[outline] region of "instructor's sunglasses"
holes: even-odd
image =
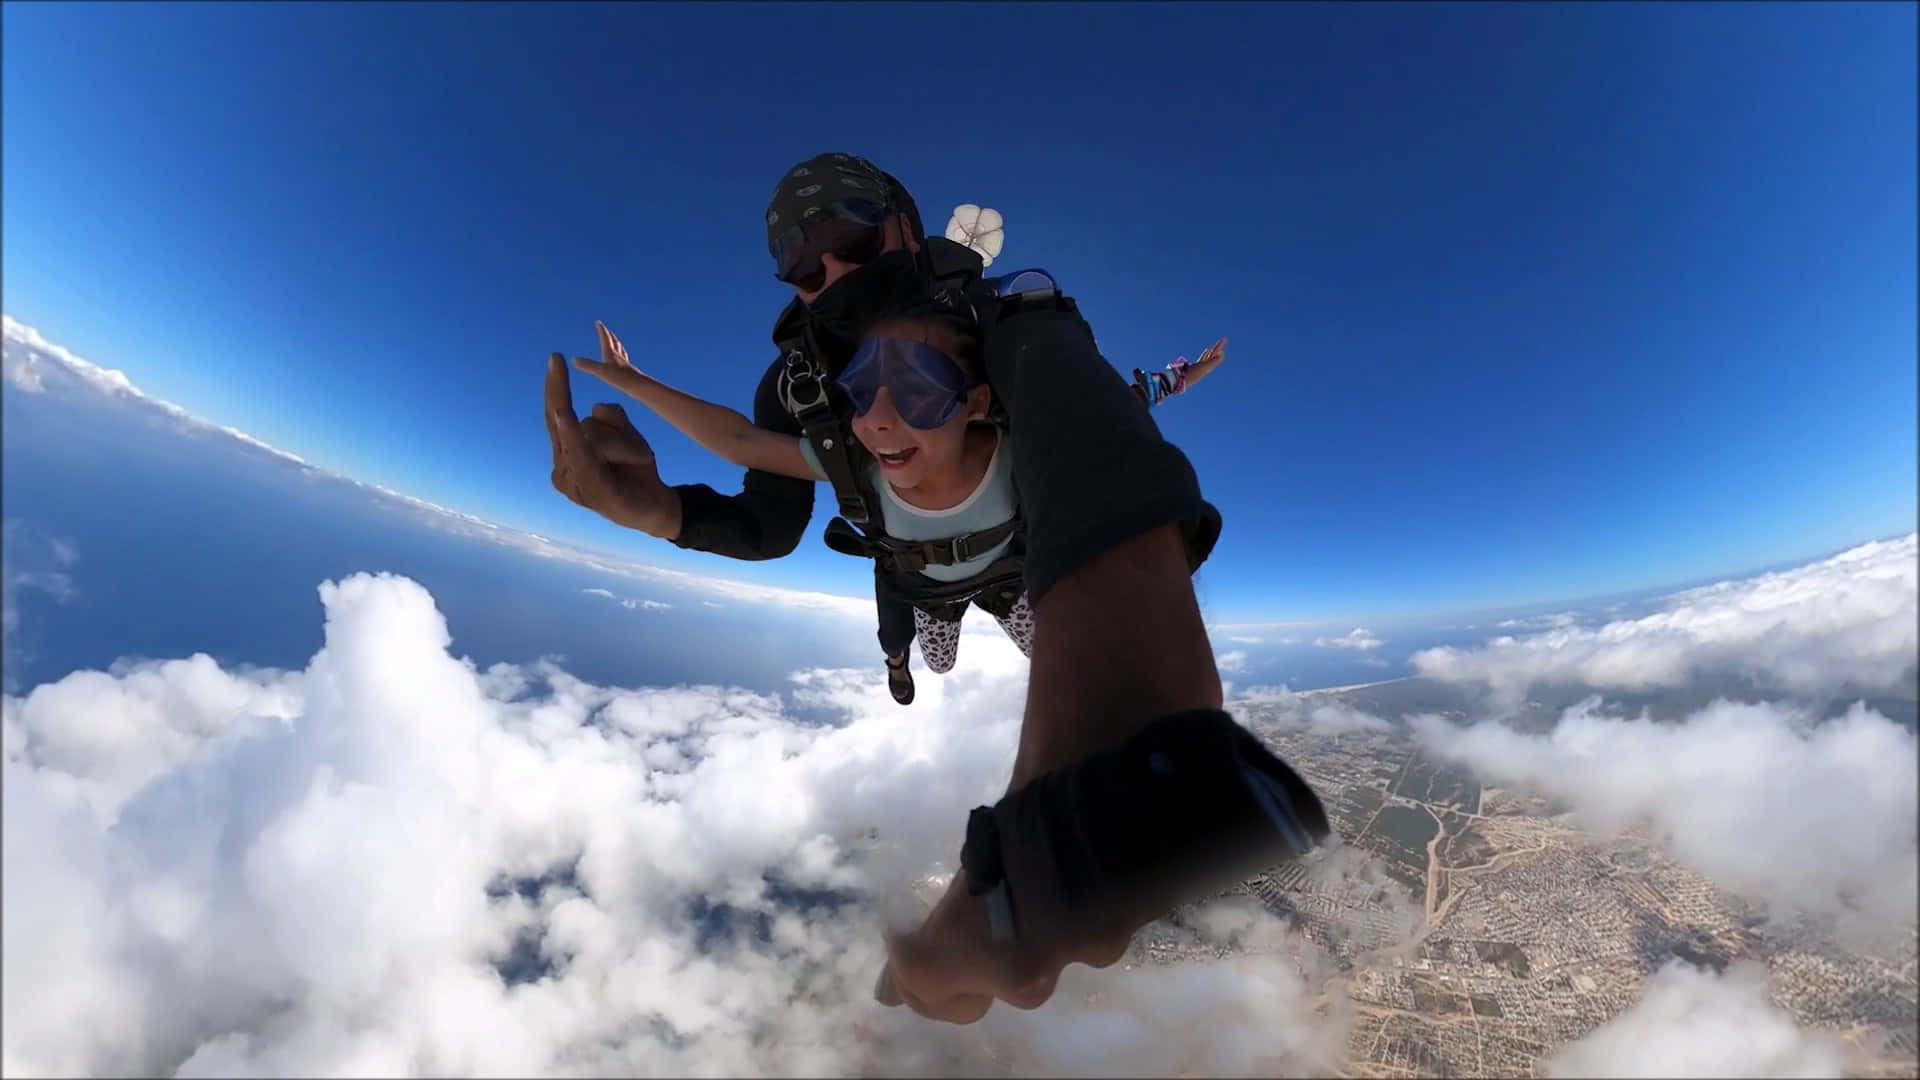
[[[889,216],[886,206],[864,199],[847,199],[828,205],[818,214],[792,226],[776,236],[770,250],[776,262],[776,278],[805,292],[814,292],[823,287],[826,273],[821,256],[828,253],[849,264],[864,264],[878,258],[885,246],[885,224]]]
[[[951,357],[937,349],[918,342],[889,338],[870,338],[862,343],[836,381],[848,395],[858,416],[864,416],[872,408],[882,386],[889,391],[894,409],[906,425],[921,430],[933,430],[947,423],[963,406],[970,388],[964,372]]]

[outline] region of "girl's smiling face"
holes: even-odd
[[[978,378],[977,362],[969,363],[972,343],[964,333],[939,320],[905,318],[887,321],[871,329],[841,379],[854,399],[857,414],[851,425],[855,437],[873,455],[889,485],[900,492],[920,488],[930,477],[942,481],[957,479],[961,475],[968,425],[987,416],[992,390]],[[915,427],[946,411],[952,412],[933,427]]]

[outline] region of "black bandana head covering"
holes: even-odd
[[[850,198],[864,198],[907,216],[915,239],[925,241],[917,209],[903,185],[864,158],[846,153],[830,152],[814,156],[788,170],[776,186],[766,212],[768,248],[771,252],[778,237],[786,230],[822,212],[828,205]]]
[[[929,292],[928,273],[912,251],[893,250],[842,276],[807,305],[808,321],[815,343],[827,357],[830,366],[844,358],[856,340],[877,320],[924,301]],[[897,180],[858,155],[830,152],[812,157],[790,169],[775,188],[766,216],[770,252],[781,234],[837,202],[851,198],[865,198],[906,217],[910,234],[924,246],[925,237],[916,206],[904,187]]]

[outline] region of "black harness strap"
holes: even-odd
[[[829,397],[823,373],[808,351],[796,344],[788,346],[786,354],[787,394],[790,406],[836,494],[840,515],[848,521],[870,527],[877,523],[865,491],[858,481],[858,466],[853,453],[853,440],[845,437],[843,425]]]
[[[1024,588],[1024,554],[1010,554],[991,564],[978,574],[957,582],[940,582],[920,575],[902,576],[897,579],[901,591],[916,607],[928,607],[968,600],[1001,589],[1010,589],[1017,593]]]
[[[952,566],[978,558],[1019,531],[1022,521],[1017,517],[986,529],[943,539],[920,541],[895,538],[876,531],[861,535],[843,520],[837,518],[826,527],[825,540],[829,547],[844,554],[877,559],[890,571],[900,573],[917,573],[929,566]]]

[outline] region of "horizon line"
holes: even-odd
[[[872,597],[760,583],[666,567],[607,551],[581,539],[556,540],[526,527],[500,522],[412,495],[319,464],[233,426],[222,424],[140,388],[125,372],[88,361],[8,313],[0,312],[0,330],[5,340],[44,355],[102,394],[132,398],[197,427],[225,435],[250,449],[312,473],[349,484],[423,512],[446,531],[479,537],[538,557],[553,558],[625,577],[640,577],[738,599],[757,599],[848,615],[872,615]],[[1787,568],[1820,562],[1855,548],[1917,535],[1914,530],[1877,536],[1806,555],[1659,585],[1631,587],[1575,598],[1439,609],[1415,613],[1354,613],[1329,617],[1206,622],[1207,631],[1304,629],[1349,624],[1363,630],[1365,622],[1385,626],[1436,619],[1511,613],[1533,607],[1582,608],[1599,602],[1677,594],[1713,584],[1750,579]],[[41,392],[36,375],[8,363],[4,379],[27,393]]]

